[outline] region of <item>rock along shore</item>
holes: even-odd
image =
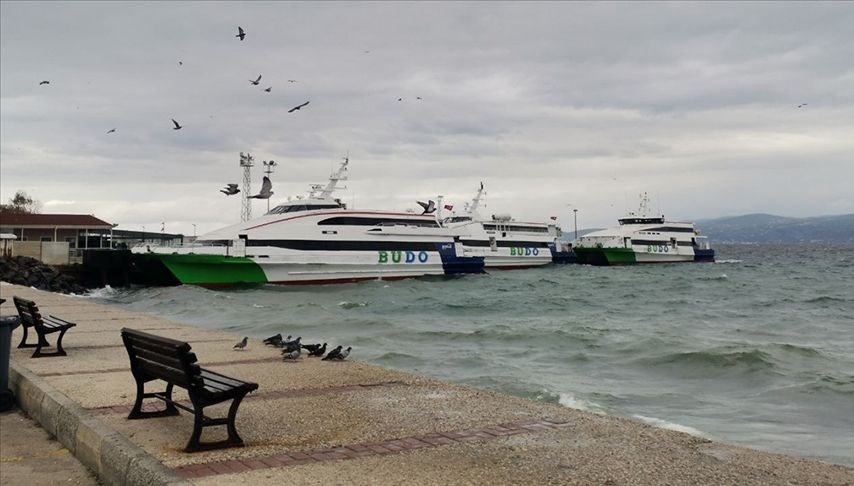
[[[31,350],[12,349],[12,384],[24,409],[98,475],[103,484],[283,484],[419,484],[774,485],[854,485],[854,468],[727,445],[617,417],[598,415],[554,405],[451,384],[354,361],[332,362],[303,358],[295,363],[282,363],[278,351],[251,339],[247,351],[231,350],[241,335],[199,328],[94,303],[83,299],[2,283],[0,293],[6,298],[16,295],[35,300],[43,311],[78,323],[63,340],[68,357],[30,359]],[[261,384],[259,389],[242,402],[236,425],[246,447],[190,454],[181,451],[192,430],[192,417],[185,412],[179,416],[130,421],[126,419],[136,393],[119,333],[123,326],[190,342],[203,367]],[[14,312],[9,302],[0,309],[5,316]],[[208,429],[204,441],[219,438]]]

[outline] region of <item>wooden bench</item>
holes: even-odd
[[[33,301],[13,296],[14,304],[18,312],[23,331],[23,336],[17,348],[23,348],[36,347],[33,357],[67,356],[62,346],[62,340],[65,332],[77,324],[52,316],[43,316],[40,312],[37,305]],[[42,353],[42,347],[51,347],[45,335],[59,332],[56,344],[56,351],[49,353]],[[37,335],[37,343],[27,344],[28,328],[34,328]]]
[[[188,343],[127,328],[121,330],[122,338],[130,359],[130,365],[137,387],[136,401],[127,419],[134,419],[178,415],[178,408],[193,413],[195,418],[193,432],[184,450],[190,452],[240,446],[244,443],[235,429],[235,417],[241,401],[248,393],[257,389],[258,384],[231,378],[202,368],[196,363],[197,359]],[[203,427],[227,425],[228,439],[217,442],[200,443],[200,439]],[[203,414],[203,408],[232,399],[227,418],[209,418]],[[187,389],[192,408],[172,400],[173,385]],[[142,411],[142,401],[147,398],[156,398],[165,402],[165,409],[160,411]],[[145,383],[158,379],[168,383],[164,392],[145,393]]]

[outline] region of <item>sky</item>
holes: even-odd
[[[242,183],[239,152],[253,154],[252,191],[260,189],[263,160],[275,160],[273,204],[325,180],[344,156],[350,157],[350,179],[340,196],[355,208],[403,210],[440,194],[458,208],[485,184],[485,213],[508,213],[522,221],[541,221],[555,215],[567,230],[577,209],[578,227],[610,227],[647,192],[653,209],[671,219],[690,220],[762,212],[795,217],[854,213],[854,2],[738,2],[394,3],[12,2],[0,2],[0,197],[5,203],[20,189],[42,203],[42,213],[89,213],[129,230],[165,227],[166,232],[203,233],[240,220],[240,200],[218,192],[226,183]],[[267,203],[256,200],[252,215],[261,216]],[[238,25],[247,32],[244,42],[236,38]],[[287,110],[306,101],[311,104],[291,114]],[[173,131],[173,117],[184,127]],[[248,83],[261,75],[259,87]]]

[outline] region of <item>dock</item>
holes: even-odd
[[[304,357],[294,363],[282,362],[278,349],[252,339],[244,352],[231,349],[241,336],[97,304],[86,298],[63,295],[2,283],[3,315],[13,314],[12,295],[34,300],[44,312],[78,323],[63,339],[68,356],[31,359],[32,349],[16,349],[22,330],[13,333],[10,381],[22,409],[94,473],[102,484],[155,485],[408,484],[712,485],[854,485],[854,468],[744,448],[628,420],[439,381],[432,378],[379,367],[351,359],[339,363]],[[191,454],[182,451],[192,431],[192,414],[141,420],[126,419],[135,398],[135,386],[119,330],[125,327],[189,342],[203,367],[261,385],[244,400],[237,415],[237,428],[246,446]],[[216,440],[220,431],[204,430],[203,440]],[[182,389],[176,388],[176,398],[187,399]]]

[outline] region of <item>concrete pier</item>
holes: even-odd
[[[97,304],[82,298],[49,293],[3,283],[0,292],[8,301],[0,310],[5,315],[15,313],[10,298],[15,295],[35,300],[43,312],[76,322],[63,341],[68,357],[30,359],[31,349],[15,349],[21,330],[14,331],[11,382],[23,409],[97,475],[103,484],[327,484],[562,484],[596,485],[753,484],[854,485],[854,469],[724,444],[623,419],[441,382],[435,379],[387,369],[355,361],[331,362],[305,357],[294,363],[281,362],[279,350],[251,340],[245,352],[231,349],[242,336],[201,328]],[[190,454],[181,452],[192,430],[192,417],[185,412],[179,416],[130,421],[126,418],[135,397],[135,387],[119,331],[124,326],[189,342],[203,367],[261,385],[241,404],[236,425],[246,447]],[[215,440],[219,431],[206,429],[202,440]],[[305,336],[312,339],[330,341],[335,336]],[[177,398],[187,399],[182,389],[176,389]]]

